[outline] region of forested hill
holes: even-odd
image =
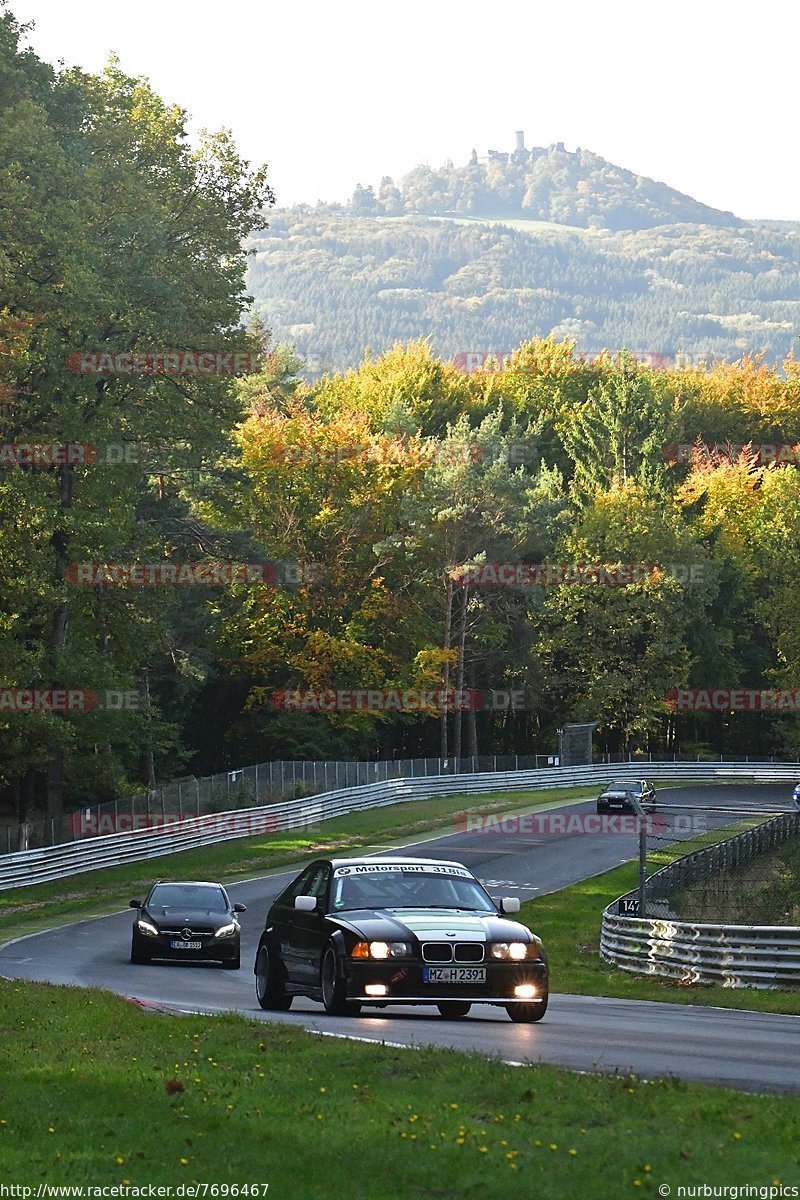
[[[519,217],[579,227],[618,230],[638,230],[666,224],[693,223],[730,227],[742,224],[732,213],[713,209],[661,183],[616,166],[589,150],[568,151],[561,142],[546,148],[526,149],[522,144],[512,153],[493,151],[482,161],[474,151],[470,163],[456,168],[451,162],[437,170],[425,165],[417,166],[396,185],[390,177],[384,177],[376,194],[372,186],[357,186],[349,208],[358,215],[401,215]]]
[[[417,167],[397,183],[385,176],[377,190],[359,185],[348,205],[298,206],[271,214],[269,230],[256,235],[248,283],[259,312],[277,340],[293,343],[311,375],[355,367],[368,350],[377,355],[397,342],[429,337],[434,352],[446,358],[465,351],[508,351],[535,335],[574,339],[578,351],[592,353],[607,348],[662,355],[673,361],[712,362],[763,351],[769,363],[779,363],[797,343],[800,302],[800,222],[746,222],[608,162],[588,151],[567,152],[560,143],[547,149],[525,149],[520,133],[516,151],[494,151],[461,167]]]
[[[800,228],[750,224],[732,228],[698,224],[666,225],[634,232],[588,231],[564,226],[482,223],[474,219],[360,217],[327,211],[293,209],[272,214],[270,230],[256,236],[247,283],[257,308],[277,341],[293,343],[312,375],[357,366],[367,349],[378,355],[397,342],[429,337],[435,353],[447,359],[462,351],[510,350],[531,337],[553,335],[575,339],[577,350],[589,353],[607,347],[662,354],[673,361],[730,360],[764,349],[768,362],[780,362],[797,343],[800,308]]]

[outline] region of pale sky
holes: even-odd
[[[515,129],[524,129],[527,147],[563,141],[569,151],[581,147],[742,217],[800,220],[796,147],[796,55],[800,37],[800,7],[795,0],[607,0],[602,4],[579,0],[402,0],[286,0],[9,0],[17,20],[37,22],[29,41],[41,57],[97,71],[114,50],[130,75],[145,74],[164,97],[189,111],[194,129],[231,127],[242,153],[253,162],[268,162],[278,204],[348,199],[356,182],[377,184],[385,173],[397,178],[418,163],[466,162],[471,150],[513,149]]]

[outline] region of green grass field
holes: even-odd
[[[465,226],[505,226],[521,232],[536,234],[542,232],[552,232],[585,236],[594,231],[582,227],[561,224],[549,221],[510,217],[491,217],[461,216],[416,214],[406,214],[398,217],[380,217],[380,221],[407,222],[421,219],[444,222]]]
[[[406,1200],[507,1200],[518,1195],[546,1200],[616,1200],[625,1196],[658,1196],[658,1187],[709,1183],[796,1184],[800,1138],[800,1097],[748,1095],[706,1086],[574,1074],[543,1066],[519,1068],[445,1050],[405,1050],[320,1037],[286,1026],[232,1017],[169,1017],[149,1014],[107,993],[0,981],[0,1181],[5,1184],[126,1185],[269,1185],[270,1200]],[[531,1031],[534,1039],[547,1036],[544,1025]]]

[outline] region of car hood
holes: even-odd
[[[531,932],[521,924],[490,913],[483,914],[456,910],[418,910],[385,908],[373,910],[351,910],[344,914],[331,914],[330,919],[368,940],[400,941],[415,938],[421,941],[450,940],[450,935],[461,941],[530,941]]]
[[[207,925],[218,927],[230,923],[233,918],[230,914],[201,908],[188,908],[172,907],[166,908],[155,906],[145,910],[158,925],[173,928],[191,927],[195,925]]]
[[[630,795],[638,794],[639,793],[634,793],[629,789],[607,789],[600,794],[600,795],[615,798],[625,798]]]

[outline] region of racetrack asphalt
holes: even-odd
[[[236,972],[192,964],[132,966],[129,961],[131,911],[90,919],[21,938],[0,948],[0,976],[104,988],[144,1003],[184,1012],[234,1011],[259,1020],[288,1022],[322,1035],[351,1037],[406,1046],[433,1045],[486,1054],[521,1064],[543,1062],[578,1070],[631,1073],[643,1078],[669,1076],[754,1090],[800,1092],[800,1017],[685,1005],[554,994],[543,1022],[524,1026],[510,1022],[503,1009],[477,1004],[463,1021],[442,1020],[435,1007],[366,1009],[356,1018],[329,1017],[318,1003],[298,999],[289,1013],[265,1013],[256,1005],[252,963],[269,904],[301,867],[229,886],[231,897],[248,905],[242,920],[242,969]],[[515,894],[523,900],[549,893],[630,860],[638,853],[636,834],[566,833],[541,832],[537,825],[508,821],[479,832],[456,831],[428,837],[405,848],[402,855],[462,861],[496,896]],[[663,803],[688,805],[704,816],[709,828],[742,818],[707,812],[708,804],[752,808],[792,808],[789,785],[732,785],[658,788]],[[687,813],[663,810],[665,820],[691,837]],[[564,815],[593,813],[593,800],[557,808]]]

